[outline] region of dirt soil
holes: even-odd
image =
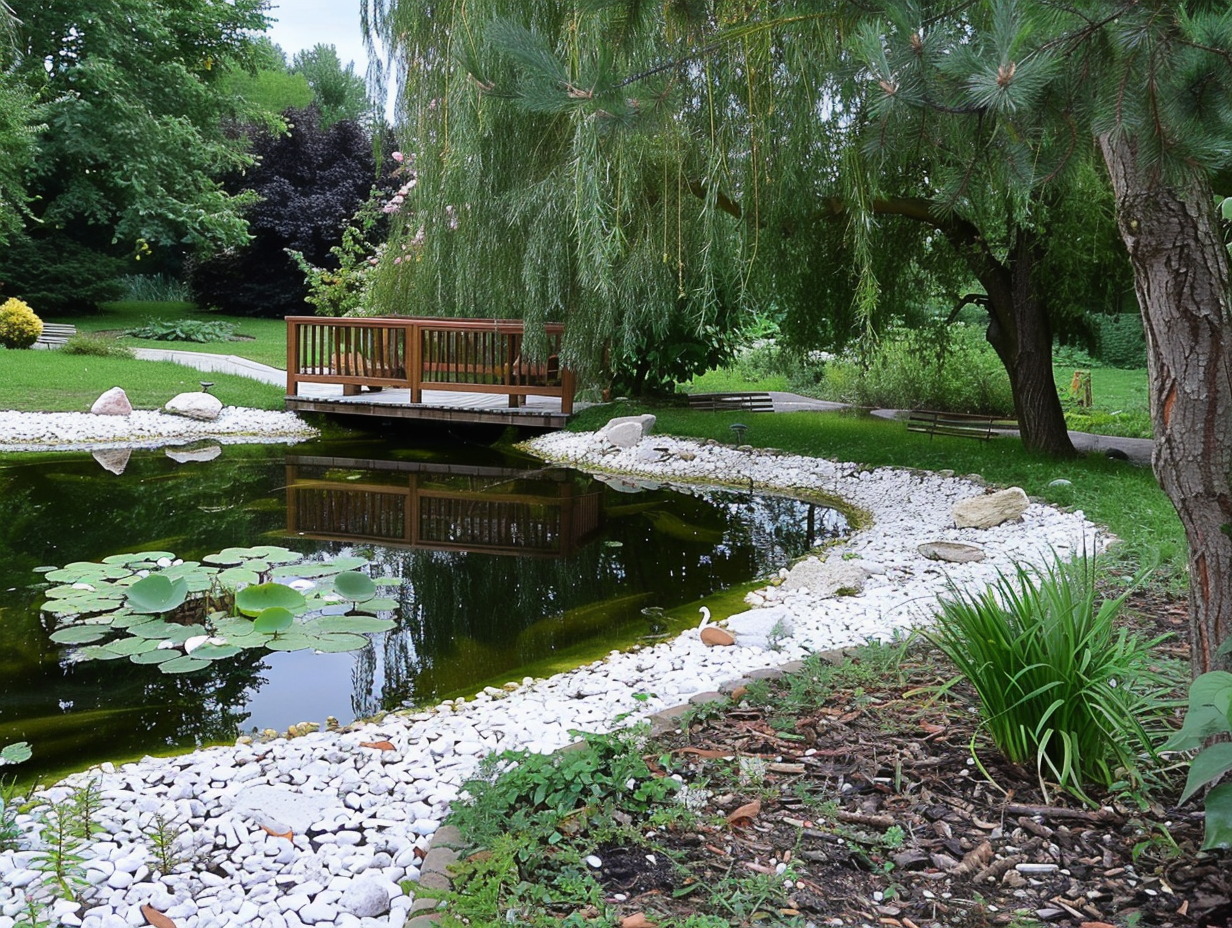
[[[1232,853],[1202,854],[1201,802],[1175,808],[1183,768],[1144,811],[1127,797],[1093,795],[1101,807],[1093,809],[1064,794],[1044,793],[1033,772],[1008,765],[984,744],[976,751],[989,776],[982,774],[969,749],[979,722],[968,693],[942,700],[917,690],[945,680],[934,660],[904,663],[904,679],[846,690],[787,718],[770,710],[786,701],[772,697],[768,707],[753,707],[738,691],[679,733],[666,735],[648,761],[669,754],[668,767],[709,783],[710,794],[698,793],[707,822],[721,812],[729,823],[650,835],[644,847],[598,846],[604,887],[634,925],[692,913],[692,890],[716,885],[736,873],[794,877],[784,896],[732,924],[800,918],[818,925],[866,925],[914,928],[1044,923],[1067,926],[1232,926]],[[1181,633],[1185,623],[1184,603],[1141,594],[1133,603],[1137,623]],[[1187,656],[1180,636],[1160,649],[1174,657]],[[685,869],[670,866],[662,849],[678,857]]]

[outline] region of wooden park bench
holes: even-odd
[[[773,400],[767,392],[748,392],[746,393],[705,393],[689,395],[689,409],[713,411],[728,411],[774,412]]]
[[[906,420],[907,431],[928,433],[930,438],[939,435],[974,438],[981,440],[989,440],[1000,431],[1018,429],[1017,420],[987,415],[963,414],[924,410],[912,410]]]
[[[42,331],[35,343],[36,347],[49,348],[57,348],[63,346],[69,338],[77,334],[75,325],[48,323],[44,322]]]

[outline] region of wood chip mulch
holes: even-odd
[[[917,928],[1042,923],[1080,928],[1119,926],[1232,926],[1232,853],[1202,854],[1201,802],[1175,808],[1178,783],[1152,795],[1151,806],[1143,811],[1126,797],[1096,796],[1097,810],[1055,791],[1043,792],[1033,773],[1001,762],[977,732],[978,716],[961,687],[945,699],[919,689],[944,682],[933,658],[903,665],[903,678],[838,693],[786,720],[770,708],[752,706],[738,689],[730,700],[656,744],[652,764],[667,754],[666,765],[710,789],[695,795],[706,822],[727,822],[648,836],[646,847],[599,847],[605,887],[627,912],[683,918],[693,903],[693,890],[716,886],[736,873],[794,878],[772,909],[735,920]],[[1137,604],[1150,609],[1156,626],[1170,627],[1184,621],[1183,603],[1153,601]],[[988,776],[981,771],[969,750],[973,737]],[[655,846],[676,856],[683,867],[671,866]]]

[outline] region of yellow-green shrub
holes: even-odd
[[[10,298],[0,306],[0,344],[7,348],[16,349],[30,348],[42,333],[43,323],[25,303],[15,298]]]

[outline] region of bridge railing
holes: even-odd
[[[499,320],[396,317],[353,318],[287,317],[287,396],[296,396],[299,383],[342,384],[344,395],[358,395],[362,389],[401,388],[410,390],[410,403],[421,404],[423,389],[507,395],[510,406],[522,406],[529,395],[560,397],[562,413],[572,413],[575,383],[573,372],[559,363],[564,325],[550,323],[543,328],[548,348],[542,360],[526,356],[524,324],[519,320]]]

